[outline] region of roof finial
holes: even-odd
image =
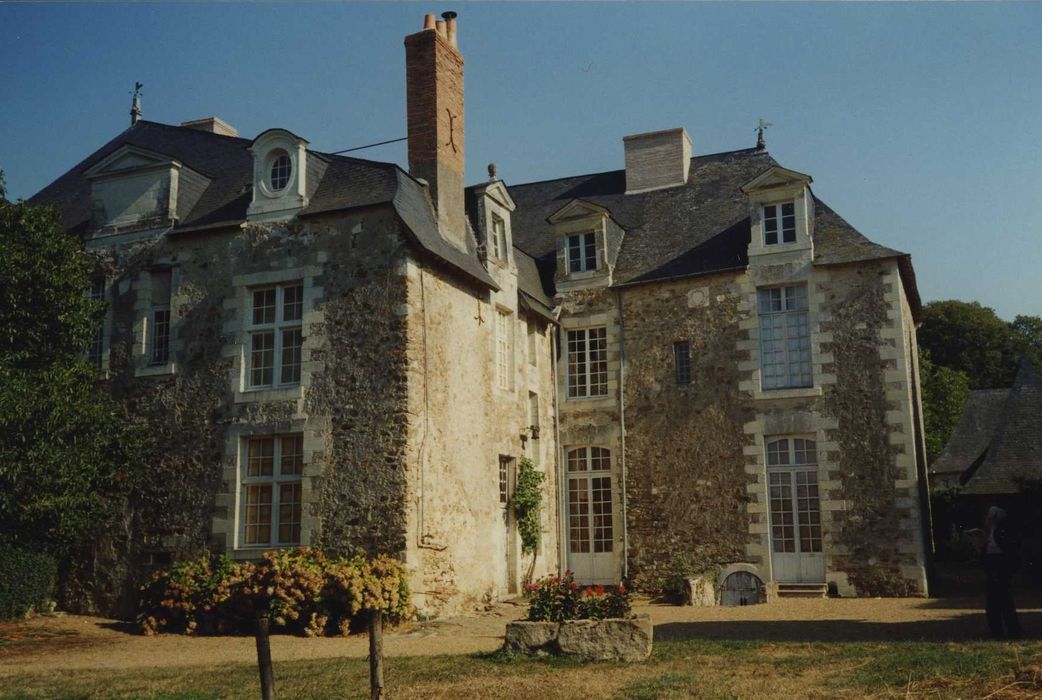
[[[490,181],[497,181],[497,168],[495,163],[489,163],[487,168]]]
[[[138,122],[142,114],[141,105],[141,89],[144,85],[136,80],[133,95],[132,107],[130,111],[131,121],[132,126]]]
[[[756,148],[757,151],[762,151],[766,149],[765,134],[765,130],[774,124],[768,122],[762,117],[758,119],[758,125],[756,129],[758,133]]]

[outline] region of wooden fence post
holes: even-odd
[[[369,646],[369,656],[371,700],[382,700],[384,696],[383,657],[383,641],[382,637],[383,627],[382,610],[370,610],[368,622]]]
[[[258,616],[256,620],[255,634],[261,689],[261,700],[274,700],[274,678],[270,647],[270,619],[266,616]]]

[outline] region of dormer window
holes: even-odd
[[[281,191],[286,187],[290,179],[292,168],[290,156],[283,151],[275,151],[270,171],[270,185],[273,191]]]
[[[567,248],[569,273],[588,272],[597,270],[597,261],[595,235],[594,231],[569,236],[567,242]]]
[[[796,226],[795,207],[793,202],[763,206],[764,238],[765,245],[775,245],[779,243],[792,243],[796,241]]]
[[[492,251],[493,257],[497,260],[506,260],[506,228],[504,219],[494,214],[492,216],[491,239]]]

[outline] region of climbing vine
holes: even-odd
[[[512,502],[522,546],[522,553],[529,554],[536,552],[540,539],[541,530],[540,517],[540,511],[542,500],[542,485],[546,475],[537,469],[531,460],[527,458],[522,458],[519,463],[516,487],[513,495]]]

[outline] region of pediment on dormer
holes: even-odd
[[[747,194],[769,190],[805,187],[812,182],[812,176],[778,166],[773,166],[740,187],[741,191]]]
[[[131,172],[159,167],[168,167],[181,168],[182,164],[177,160],[163,154],[134,146],[124,145],[85,171],[84,176],[89,179],[103,177],[111,175],[123,175]]]
[[[516,205],[511,197],[505,184],[501,180],[497,180],[486,185],[483,190],[483,194],[493,200],[496,204],[505,209],[512,212],[516,209]]]
[[[551,224],[557,224],[586,219],[610,217],[610,211],[606,208],[591,202],[580,199],[574,199],[549,216],[546,220]]]

